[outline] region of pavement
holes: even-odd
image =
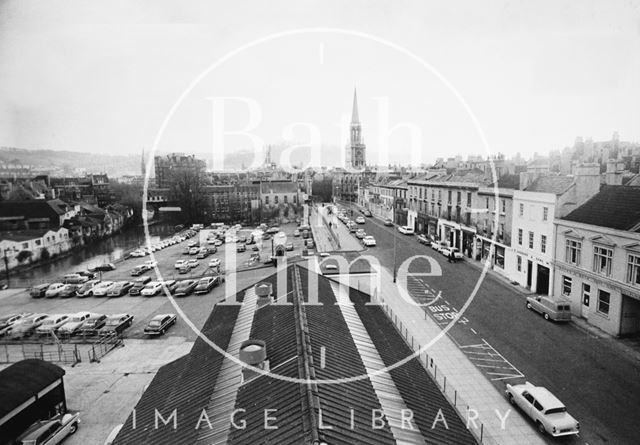
[[[317,252],[332,252],[361,251],[365,249],[359,240],[355,238],[337,218],[328,215],[328,206],[312,207],[311,214],[311,229],[314,236],[314,241],[317,247]],[[327,226],[327,222],[331,222],[334,235],[331,234]]]

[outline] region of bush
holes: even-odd
[[[41,253],[40,258],[45,261],[51,258],[51,255],[47,248],[46,247],[42,249]]]
[[[32,252],[28,250],[21,250],[16,257],[17,261],[20,263],[22,263],[27,260],[30,260],[32,256]]]

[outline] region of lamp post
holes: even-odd
[[[9,271],[7,254],[7,250],[9,250],[9,248],[5,248],[3,253],[4,255],[5,272],[6,274],[7,287],[9,287]]]

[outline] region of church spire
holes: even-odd
[[[352,117],[351,122],[354,123],[359,123],[359,119],[357,101],[357,94],[355,86],[354,89],[353,104],[352,113]]]

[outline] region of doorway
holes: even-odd
[[[540,295],[549,295],[549,280],[550,272],[549,268],[541,265],[537,265],[537,273],[536,288],[536,292]]]
[[[532,281],[532,277],[533,267],[532,261],[528,260],[527,265],[527,288],[531,288]]]
[[[582,301],[580,313],[581,317],[586,318],[588,317],[589,311],[591,291],[591,285],[583,283],[582,288]]]

